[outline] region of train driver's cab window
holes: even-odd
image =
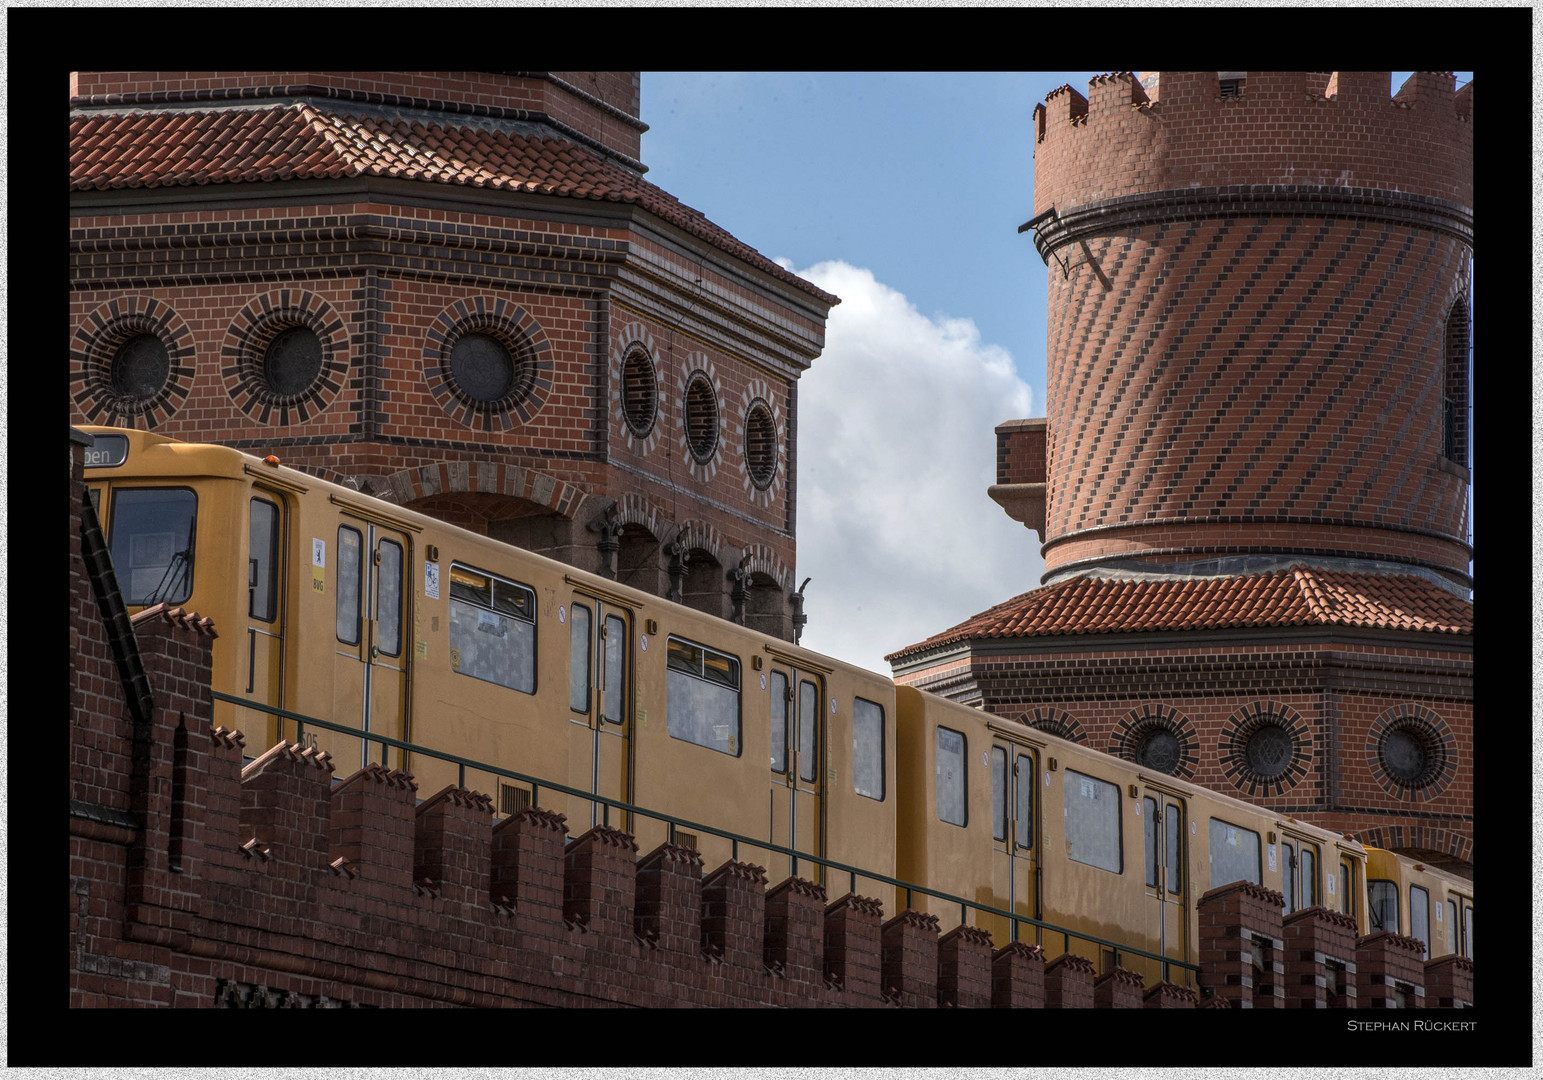
[[[672,737],[737,757],[741,748],[741,672],[739,659],[725,653],[673,636],[667,640],[667,732]]]
[[[173,604],[186,601],[192,593],[197,512],[197,498],[192,490],[183,488],[119,488],[113,493],[110,544],[113,567],[126,605],[147,606],[162,602]]]
[[[276,619],[278,602],[280,538],[279,531],[279,512],[276,505],[266,499],[254,498],[250,500],[248,580],[249,614],[251,618],[271,623]]]
[[[936,730],[936,754],[935,773],[936,807],[939,820],[959,826],[966,826],[967,787],[965,774],[966,744],[964,734],[938,726]]]
[[[1317,870],[1318,854],[1316,846],[1287,836],[1281,843],[1284,908],[1285,914],[1317,905]]]
[[[1068,769],[1063,774],[1063,809],[1067,858],[1116,873],[1123,873],[1123,853],[1121,835],[1121,793],[1115,784]]]
[[[885,797],[884,714],[881,705],[856,697],[853,708],[853,747],[854,753],[853,776],[854,790],[859,795],[882,801]]]
[[[1369,924],[1373,932],[1380,931],[1399,932],[1398,889],[1396,882],[1389,880],[1368,878],[1367,883]]]
[[[535,693],[535,666],[536,640],[534,592],[528,586],[453,562],[450,573],[449,627],[451,670],[527,694]]]
[[[1209,824],[1210,889],[1238,881],[1245,881],[1262,884],[1260,837],[1258,833],[1212,817]]]

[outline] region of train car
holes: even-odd
[[[1402,855],[1368,846],[1366,867],[1368,903],[1362,933],[1389,931],[1420,939],[1425,946],[1424,959],[1455,953],[1473,958],[1473,882]]]
[[[373,760],[414,772],[423,795],[458,782],[493,795],[498,813],[513,813],[532,802],[564,813],[574,834],[603,822],[634,832],[644,852],[668,836],[669,825],[585,797],[531,790],[532,784],[370,740],[379,735],[725,831],[891,877],[895,846],[895,690],[890,680],[552,560],[224,446],[187,444],[141,431],[93,427],[85,477],[130,612],[158,602],[183,606],[214,619],[213,689],[252,702],[251,709],[218,702],[215,721],[244,731],[254,751],[297,734],[294,723],[266,710],[277,709],[347,725],[358,737],[311,728],[307,736],[332,754],[340,777]],[[699,846],[708,869],[734,854],[777,875],[827,876],[816,863],[680,827],[678,841]],[[893,901],[883,883],[867,878],[859,891]],[[842,893],[855,884],[848,875],[831,886]]]
[[[901,685],[896,689],[899,717],[902,844],[896,860],[900,879],[980,905],[1064,928],[1057,934],[986,911],[913,892],[910,905],[938,916],[944,929],[965,921],[989,930],[998,945],[1012,939],[1043,944],[1052,956],[1068,950],[1112,965],[1116,948],[1142,950],[1149,958],[1121,951],[1118,963],[1143,975],[1149,985],[1164,977],[1162,960],[1194,963],[1199,924],[1194,902],[1211,888],[1246,879],[1282,892],[1288,910],[1318,904],[1354,915],[1364,909],[1365,849],[1350,839],[1021,725]],[[1191,971],[1170,966],[1167,980],[1193,986]]]

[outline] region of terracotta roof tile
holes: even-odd
[[[632,204],[830,305],[840,300],[776,264],[656,186],[576,144],[550,136],[330,113],[302,103],[255,108],[76,115],[71,118],[70,187],[76,191],[365,176],[393,177],[427,182]]]
[[[1234,577],[1125,580],[1077,577],[1022,594],[978,614],[956,626],[885,657],[892,661],[962,641],[1060,635],[1282,626],[1338,626],[1461,635],[1473,633],[1473,604],[1421,577],[1294,567],[1274,572]]]

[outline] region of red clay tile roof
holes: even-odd
[[[1469,635],[1473,633],[1473,604],[1418,576],[1369,574],[1294,566],[1286,570],[1243,576],[1208,578],[1125,580],[1076,577],[1014,597],[930,638],[886,656],[891,662],[942,646],[970,640],[1082,634],[1285,626],[1334,626]]]
[[[632,204],[830,305],[840,300],[781,267],[662,190],[576,144],[557,138],[459,126],[335,114],[298,104],[218,110],[80,114],[71,117],[70,187],[78,191],[373,176]]]

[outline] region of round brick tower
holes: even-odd
[[[1286,556],[1327,566],[1395,565],[1471,587],[1468,533],[1468,391],[1472,178],[1471,86],[1455,92],[1452,72],[1417,72],[1391,97],[1389,72],[1121,72],[1093,79],[1087,97],[1064,85],[1037,107],[1033,231],[1050,269],[1043,530],[1046,584],[1093,569],[1265,565]]]

